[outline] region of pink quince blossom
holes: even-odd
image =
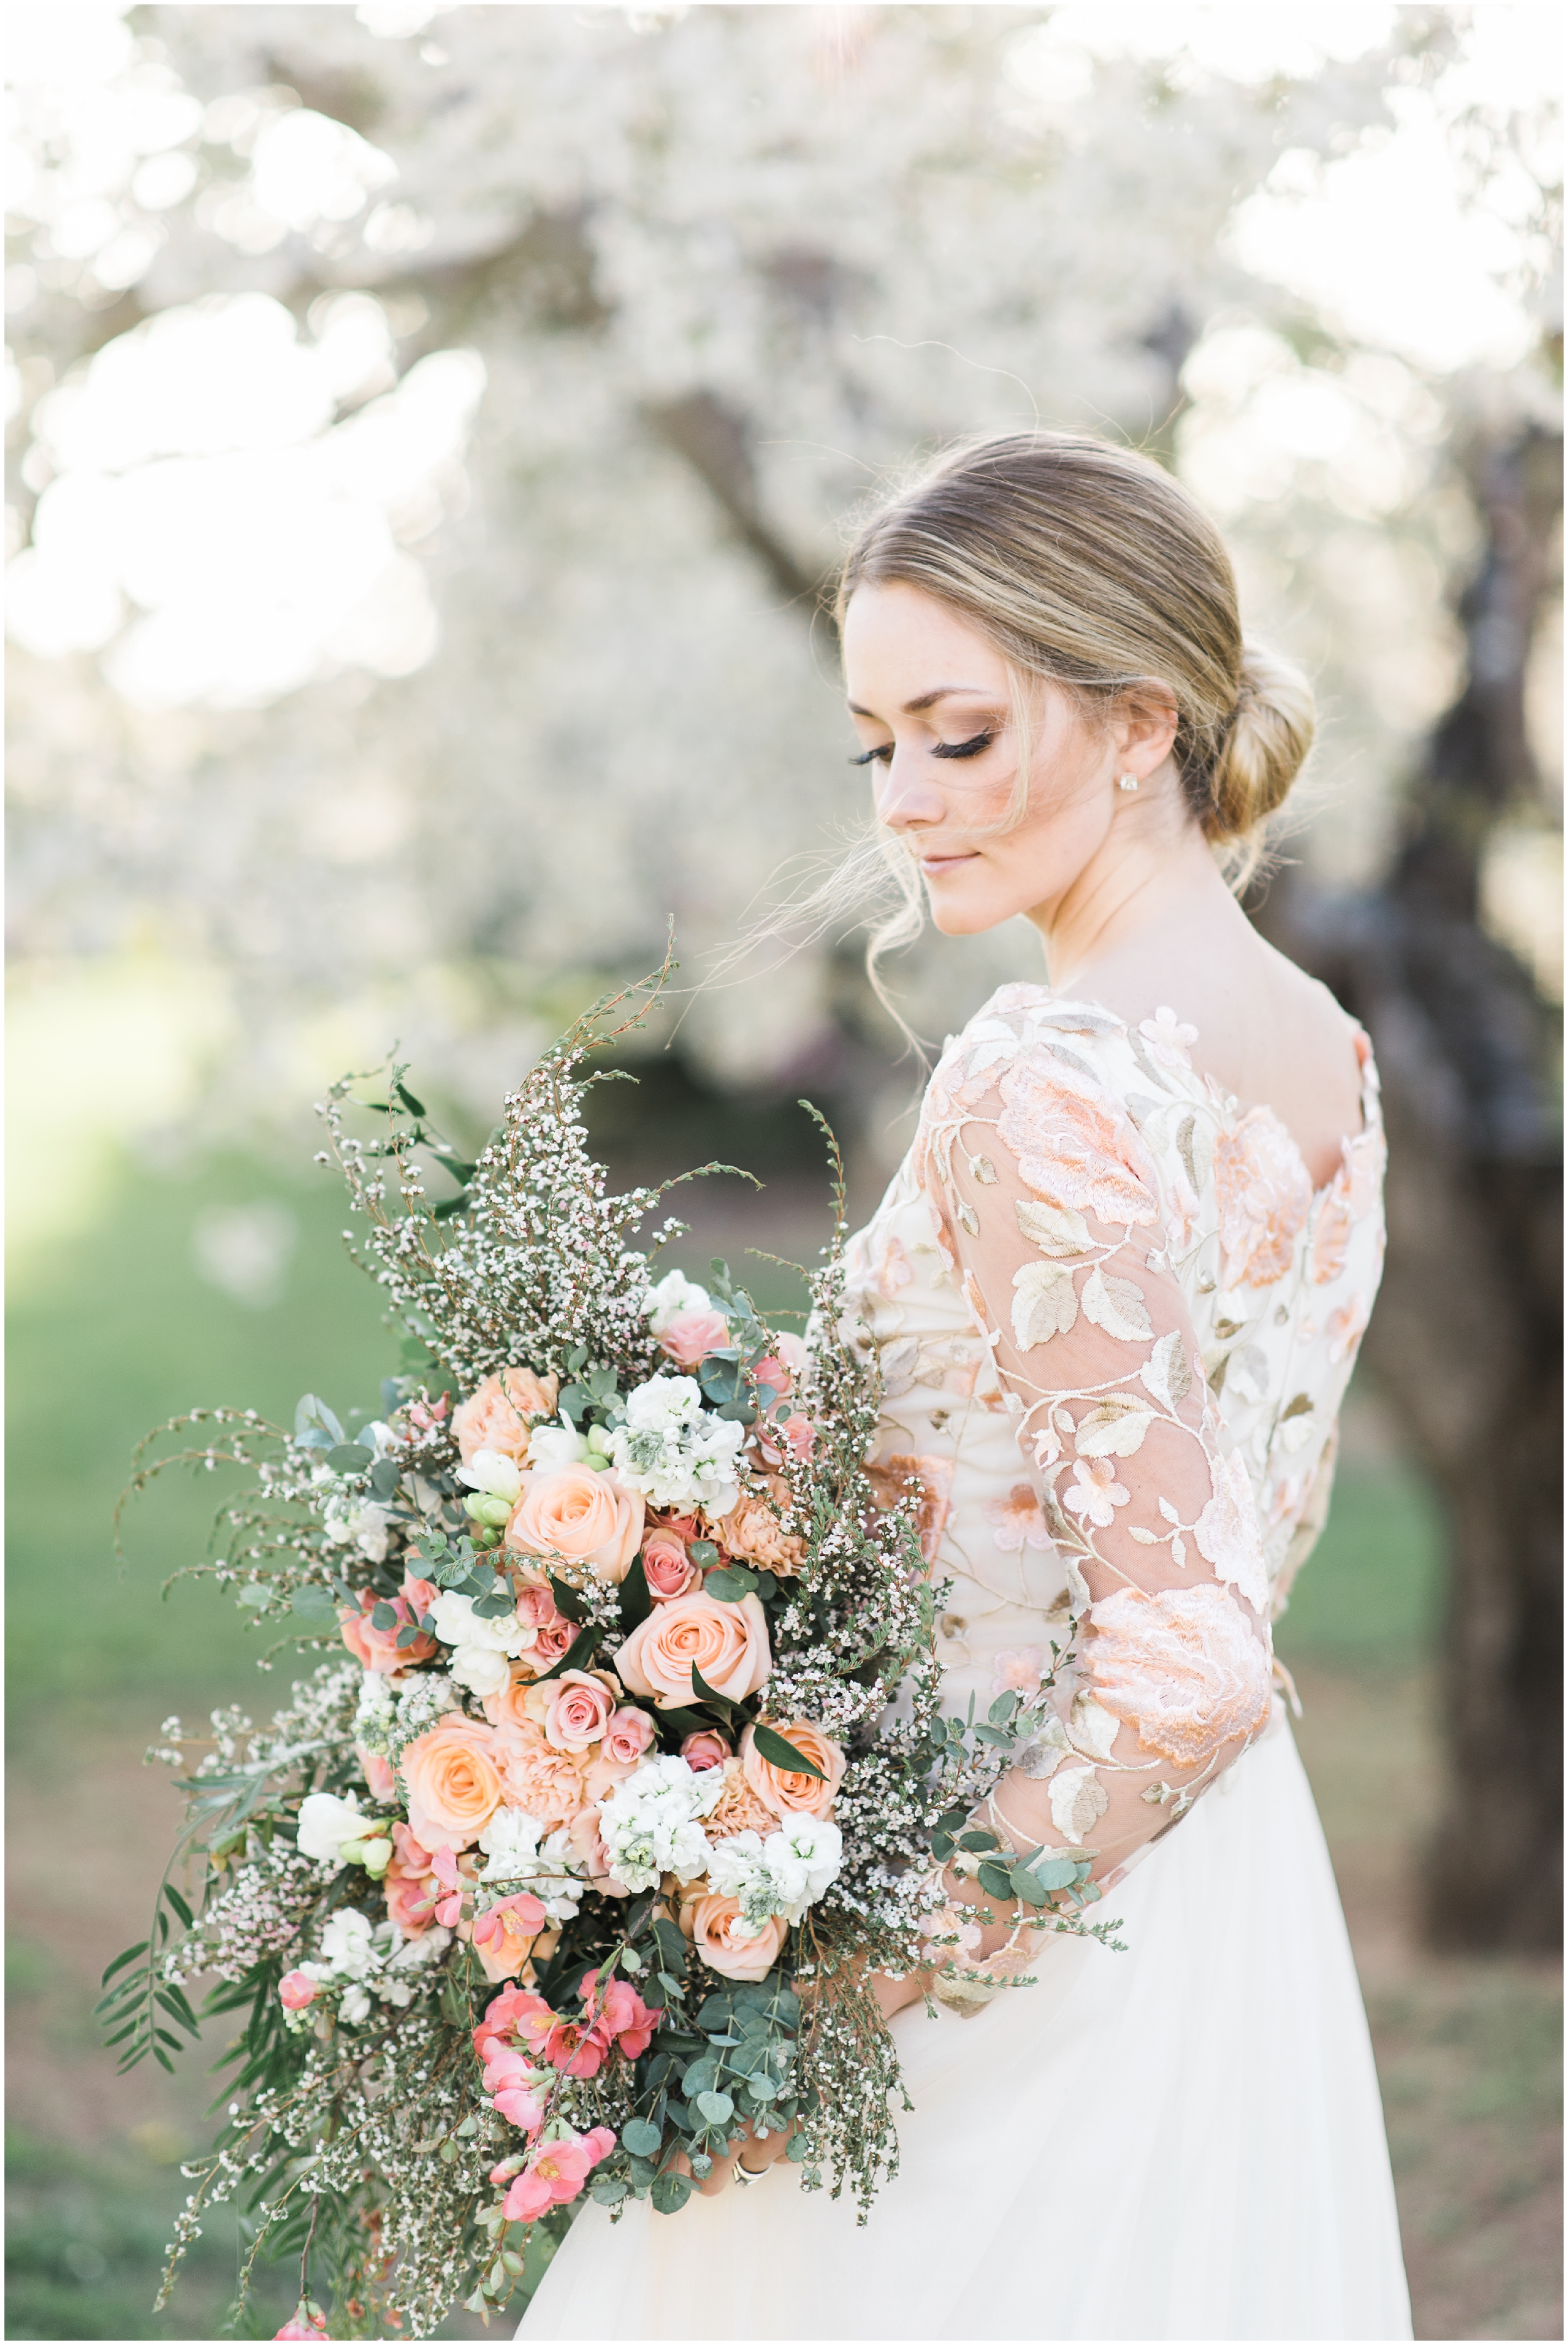
[[[502,2204],[507,2218],[527,2222],[536,2219],[552,2205],[567,2204],[577,2198],[590,2172],[614,2147],[616,2137],[608,2127],[600,2127],[575,2141],[551,2142],[541,2148],[526,2170],[513,2181]]]
[[[646,2006],[633,1987],[623,1979],[612,1978],[600,1994],[598,1987],[599,1974],[596,1969],[584,1976],[579,1992],[598,2029],[602,2028],[628,2058],[638,2058],[646,2049],[662,2015],[658,2010]]]
[[[326,2315],[310,2300],[302,2299],[291,2319],[274,2334],[275,2340],[319,2340],[329,2336]]]

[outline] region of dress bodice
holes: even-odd
[[[1270,1108],[1242,1108],[1190,1063],[1196,1031],[1166,1009],[1134,1029],[1099,1006],[1015,983],[1000,989],[944,1051],[926,1091],[915,1142],[874,1217],[850,1244],[850,1312],[880,1357],[885,1399],[873,1475],[888,1503],[918,1483],[925,1550],[935,1578],[949,1583],[937,1629],[946,1704],[957,1711],[1038,1676],[1042,1653],[1084,1622],[1061,1695],[1065,1761],[1114,1795],[1113,1777],[1131,1773],[1182,1807],[1255,1734],[1267,1710],[1270,1628],[1326,1514],[1336,1417],[1381,1272],[1383,1143],[1371,1045],[1358,1030],[1362,1116],[1332,1181],[1316,1193],[1294,1139]]]

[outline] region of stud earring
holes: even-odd
[[[1118,786],[1120,790],[1126,792],[1136,791],[1139,786],[1138,777],[1131,773],[1123,773],[1118,778]]]

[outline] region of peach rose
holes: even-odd
[[[773,1508],[760,1495],[743,1490],[734,1507],[714,1524],[714,1536],[727,1552],[758,1567],[787,1577],[798,1573],[804,1552],[804,1544],[799,1538],[784,1535]]]
[[[486,1377],[472,1396],[456,1409],[451,1425],[464,1462],[484,1448],[523,1461],[526,1457],[531,1433],[530,1417],[554,1416],[560,1383],[554,1375],[541,1379],[524,1367],[510,1367]]]
[[[715,1843],[746,1831],[754,1831],[764,1840],[779,1826],[777,1812],[762,1802],[747,1782],[741,1760],[728,1756],[723,1761],[723,1782],[718,1799],[703,1820],[703,1830],[710,1842]]]
[[[708,1353],[729,1346],[728,1323],[719,1311],[687,1311],[669,1319],[657,1338],[663,1350],[683,1366],[695,1366]]]
[[[682,1930],[693,1944],[702,1960],[721,1975],[742,1981],[758,1981],[764,1977],[779,1956],[787,1934],[787,1924],[783,1916],[771,1917],[756,1938],[736,1935],[736,1926],[741,1921],[741,1906],[735,1898],[709,1892],[683,1901],[678,1917]]]
[[[391,1674],[434,1657],[440,1650],[439,1641],[422,1633],[400,1650],[396,1640],[400,1630],[428,1614],[436,1594],[433,1585],[422,1579],[405,1577],[400,1595],[394,1599],[381,1599],[369,1590],[360,1591],[359,1616],[345,1609],[339,1611],[340,1632],[345,1645],[365,1670],[379,1674]],[[371,1615],[378,1605],[389,1600],[396,1617],[391,1627],[383,1629],[371,1626]]]
[[[505,1800],[509,1805],[520,1807],[551,1829],[569,1822],[584,1804],[583,1770],[572,1755],[551,1746],[540,1726],[530,1721],[521,1726],[509,1725],[497,1732],[497,1754]]]
[[[721,1602],[702,1593],[692,1593],[658,1607],[632,1632],[616,1657],[617,1670],[630,1692],[653,1699],[661,1708],[683,1707],[693,1699],[693,1666],[715,1692],[737,1701],[756,1691],[771,1673],[771,1658],[766,1620],[760,1600],[751,1594],[737,1603]]]
[[[604,1755],[601,1745],[601,1755],[591,1762],[583,1776],[583,1791],[585,1804],[594,1806],[608,1796],[636,1770],[641,1761],[618,1761]]]
[[[501,1751],[494,1730],[458,1713],[450,1713],[407,1746],[400,1767],[409,1795],[409,1823],[418,1842],[426,1848],[468,1848],[479,1836],[501,1802]]]
[[[616,1709],[607,1721],[602,1742],[602,1756],[613,1762],[623,1765],[634,1765],[653,1741],[654,1731],[652,1721],[645,1711],[627,1706]]]
[[[615,1696],[599,1677],[572,1670],[550,1684],[543,1722],[546,1739],[555,1749],[572,1753],[582,1753],[601,1740],[615,1707]]]
[[[650,1594],[655,1604],[668,1602],[700,1585],[701,1572],[688,1554],[684,1541],[673,1530],[658,1529],[646,1536],[642,1549],[642,1565]]]
[[[723,1767],[732,1755],[731,1744],[718,1730],[703,1730],[688,1735],[680,1745],[680,1754],[693,1771],[705,1771],[715,1767]]]
[[[821,1770],[824,1781],[803,1771],[783,1770],[762,1757],[755,1749],[754,1730],[747,1728],[742,1741],[741,1756],[746,1782],[763,1802],[781,1817],[802,1813],[823,1819],[828,1817],[847,1761],[843,1749],[811,1721],[798,1721],[773,1730]]]
[[[612,1475],[579,1463],[525,1474],[522,1493],[506,1530],[506,1545],[523,1555],[546,1558],[565,1558],[587,1562],[599,1579],[616,1584],[623,1579],[641,1544],[645,1507],[641,1494],[625,1490]]]

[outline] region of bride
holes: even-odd
[[[1337,1413],[1381,1272],[1382,1137],[1370,1046],[1329,995],[1258,939],[1221,874],[1245,869],[1310,743],[1310,692],[1299,674],[1243,641],[1227,550],[1183,490],[1152,464],[1098,441],[1037,431],[952,456],[869,520],[846,561],[838,603],[848,701],[883,829],[946,935],[1027,918],[1044,943],[1047,980],[1005,985],[942,1053],[908,1157],[852,1253],[851,1295],[887,1395],[875,1461],[895,1492],[918,1477],[948,1709],[1037,1683],[1071,1609],[1088,1612],[1052,1744],[1003,1779],[986,1820],[1012,1842],[1090,1851],[1126,1952],[1065,1936],[1035,1943],[1028,1986],[996,1993],[1012,1917],[966,1924],[966,1968],[934,2014],[922,1978],[880,1981],[915,2112],[900,2119],[901,2168],[860,2228],[848,2204],[804,2191],[777,2135],[752,2140],[678,2217],[585,2208],[555,2259],[518,2334],[525,2339],[1402,2339],[1411,2332],[1381,2114],[1360,1994],[1323,1839],[1270,1670],[1270,1629],[1326,1514]]]

